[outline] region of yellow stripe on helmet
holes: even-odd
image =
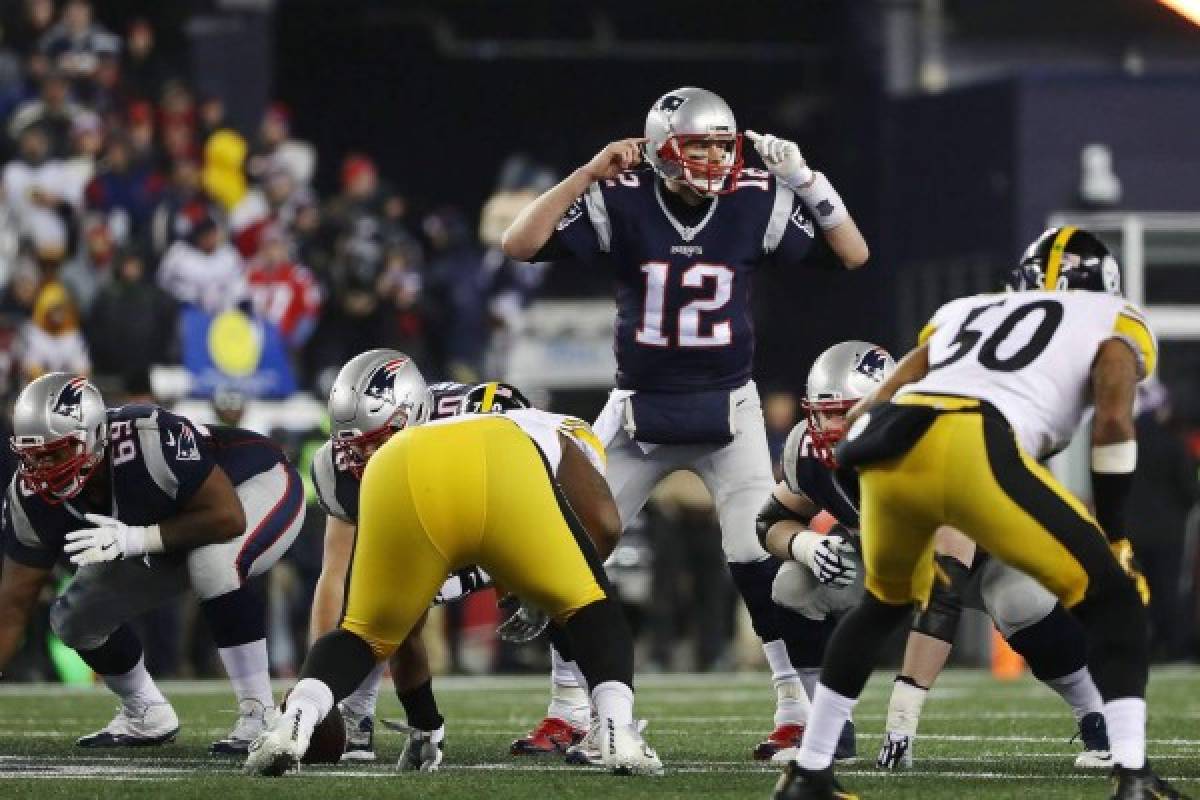
[[[485,384],[485,391],[480,406],[481,413],[490,413],[498,386],[497,382],[489,382]]]
[[[1064,226],[1055,237],[1047,259],[1043,288],[1047,291],[1056,291],[1061,269],[1063,252],[1070,238],[1079,229],[1074,226]]]

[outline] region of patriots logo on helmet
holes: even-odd
[[[371,374],[363,391],[364,396],[380,400],[380,405],[387,404],[395,404],[394,386],[396,377],[400,370],[408,363],[408,359],[401,358],[389,360],[375,369]]]
[[[82,390],[87,381],[85,377],[75,377],[62,387],[52,407],[52,412],[72,418],[82,423]]]
[[[873,348],[862,355],[855,367],[855,372],[862,374],[875,382],[882,382],[887,366],[888,357],[885,351],[878,347]]]
[[[687,97],[682,97],[675,95],[667,95],[661,99],[658,109],[667,112],[673,112],[679,109],[687,101]]]

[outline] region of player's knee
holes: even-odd
[[[1039,587],[1029,586],[1023,591],[1005,591],[1002,586],[984,585],[983,596],[984,603],[998,630],[1007,638],[1038,623],[1053,611],[1057,601],[1053,595]]]
[[[103,645],[111,633],[111,629],[104,629],[93,620],[88,619],[84,609],[68,604],[63,596],[51,605],[49,620],[51,628],[55,634],[65,644],[75,650],[93,650]]]

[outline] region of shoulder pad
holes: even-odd
[[[311,475],[318,503],[326,514],[349,523],[355,522],[338,501],[336,496],[337,474],[331,441],[326,441],[314,454],[311,464]]]

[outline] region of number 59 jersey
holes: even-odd
[[[1120,296],[1085,291],[1030,291],[964,297],[944,305],[920,333],[919,343],[928,343],[930,370],[924,378],[901,389],[897,394],[920,393],[962,395],[988,401],[1004,415],[1025,451],[1040,460],[1066,447],[1090,401],[1090,373],[1099,345],[1114,337],[1127,343],[1137,357],[1141,379],[1154,373],[1158,345],[1141,311]]]

